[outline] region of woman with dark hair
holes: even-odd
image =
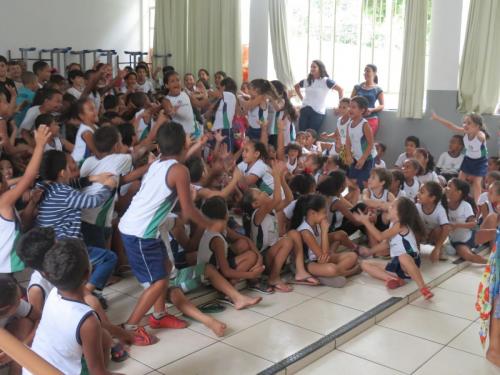
[[[359,84],[354,86],[351,97],[360,96],[364,97],[368,100],[369,106],[365,116],[372,130],[373,135],[375,136],[379,127],[379,114],[384,108],[384,94],[382,89],[378,85],[377,67],[372,64],[366,64],[364,71],[364,75],[365,81]],[[375,104],[378,100],[378,104],[376,107]]]
[[[302,80],[295,85],[295,90],[302,101],[302,107],[300,111],[299,124],[299,130],[304,131],[307,129],[313,129],[319,133],[321,125],[325,117],[326,107],[326,100],[328,92],[332,89],[338,92],[340,100],[343,96],[343,89],[334,80],[330,79],[324,64],[319,60],[315,60],[311,63],[310,72],[306,80]],[[304,89],[305,96],[303,96],[300,89]]]

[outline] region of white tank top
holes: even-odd
[[[255,215],[257,211],[256,209],[252,214],[251,221],[251,239],[256,245],[259,250],[262,251],[272,246],[279,241],[279,235],[278,222],[274,212],[267,214],[263,220],[260,225],[255,224]]]
[[[319,246],[321,246],[321,229],[319,225],[318,225],[313,229],[305,219],[297,229],[297,230],[300,234],[303,231],[308,231],[312,234],[316,241]],[[304,249],[308,248],[307,249],[308,253],[308,259],[311,261],[315,261],[317,258],[316,254],[310,249],[309,249],[305,243],[304,244]]]
[[[250,127],[256,129],[260,129],[261,127],[261,122],[263,121],[267,121],[268,119],[268,109],[263,109],[259,106],[256,106],[256,107],[248,111],[247,119]]]
[[[486,141],[482,142],[476,136],[470,140],[467,134],[463,137],[465,153],[465,156],[473,159],[477,159],[484,158],[488,156]]]
[[[356,160],[360,159],[368,146],[366,138],[363,131],[364,124],[368,121],[363,118],[354,128],[352,121],[349,122],[348,133],[351,143],[351,147],[353,156]],[[368,158],[368,160],[376,156],[376,152],[373,146],[371,152]]]
[[[389,245],[390,245],[390,256],[395,257],[399,256],[403,254],[408,254],[414,256],[419,255],[419,250],[417,242],[413,232],[408,228],[408,232],[404,235],[398,234],[391,238]]]
[[[227,259],[228,251],[227,242],[222,234],[218,232],[214,232],[207,230],[205,230],[200,240],[197,256],[197,264],[206,264],[210,263],[210,259],[214,254],[210,247],[211,240],[215,238],[219,238],[223,241],[224,245],[224,254]],[[219,265],[216,267],[219,268]]]
[[[384,202],[387,202],[388,200],[388,190],[386,189],[384,189],[381,196],[379,197],[376,196],[374,192],[370,189],[369,188],[370,198],[372,200]]]
[[[82,137],[82,135],[86,132],[94,133],[94,129],[87,125],[81,123],[79,127],[76,135],[74,148],[72,154],[71,154],[74,160],[78,165],[84,160],[88,157],[91,156],[91,152],[86,143]]]
[[[171,159],[167,160],[158,160],[151,164],[148,171],[142,180],[140,189],[133,198],[129,207],[121,219],[119,225],[120,232],[127,235],[132,235],[141,238],[160,238],[159,227],[165,221],[167,216],[172,210],[177,201],[177,192],[170,189],[167,185],[167,176],[170,169],[173,165],[178,164],[176,160]]]
[[[296,158],[295,163],[291,164],[290,161],[290,160],[287,156],[287,160],[286,162],[287,168],[290,173],[293,173],[296,169],[298,165],[298,158]]]
[[[20,235],[20,222],[17,213],[14,209],[14,220],[9,220],[1,216],[0,217],[0,273],[12,273],[21,271],[25,268],[23,263],[19,258],[15,250],[15,245]]]
[[[80,374],[82,369],[82,362],[83,350],[80,335],[80,330],[81,326],[89,316],[95,313],[90,306],[82,302],[67,299],[59,295],[56,288],[53,288],[46,299],[41,320],[35,335],[31,349],[63,373],[63,374],[74,375]],[[27,370],[23,370],[23,374],[31,374]]]
[[[284,120],[289,122],[285,116],[285,113],[283,109],[279,110],[280,111],[275,111],[271,104],[268,107],[268,118],[270,122],[268,126],[268,134],[271,135],[277,135],[278,133],[278,122]],[[288,126],[285,128],[288,129]]]
[[[343,124],[342,125],[341,118],[340,116],[337,120],[337,130],[340,136],[340,139],[341,145],[345,145],[346,141],[347,134],[347,130],[351,123],[351,119],[350,118]]]

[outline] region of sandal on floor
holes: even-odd
[[[428,287],[423,287],[425,288],[421,288],[420,291],[425,300],[427,300],[431,299],[434,295],[430,290]]]
[[[275,291],[283,293],[288,293],[294,291],[292,290],[294,289],[287,284],[282,282],[280,283],[274,284],[270,284],[270,285],[273,289]]]
[[[200,311],[207,314],[219,313],[225,311],[226,308],[220,302],[220,300],[216,300],[218,301],[214,301],[206,303],[200,306],[199,307]]]
[[[111,360],[115,362],[122,362],[129,358],[129,354],[121,343],[117,342],[112,346],[111,351]]]
[[[386,287],[389,289],[395,289],[401,287],[405,285],[405,281],[403,279],[399,278],[395,278],[391,279],[390,278],[387,282],[386,280]]]
[[[293,284],[301,285],[316,286],[320,285],[320,281],[314,277],[313,276],[309,276],[301,279],[292,279],[288,281],[288,283]]]
[[[257,292],[268,295],[273,294],[274,292],[273,288],[268,285],[264,280],[259,280],[257,283],[249,284],[248,287],[249,290]]]
[[[144,327],[139,327],[132,331],[131,332],[133,336],[133,345],[140,346],[147,346],[152,345],[158,342],[159,340],[157,337],[147,332]]]

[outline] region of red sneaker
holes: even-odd
[[[138,346],[147,346],[152,345],[158,342],[159,341],[157,337],[148,333],[144,328],[145,327],[139,327],[132,332],[133,336],[133,340],[132,344]]]
[[[157,329],[161,328],[180,329],[186,328],[188,326],[187,322],[167,313],[160,319],[156,319],[153,314],[149,318],[149,324],[151,328]]]
[[[386,283],[386,287],[389,289],[395,289],[401,287],[405,285],[405,281],[403,279],[399,278],[392,278],[394,279],[389,279]]]

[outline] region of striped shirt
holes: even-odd
[[[82,209],[98,207],[111,197],[112,191],[109,187],[104,186],[94,195],[85,194],[77,190],[66,184],[58,183],[51,183],[39,186],[44,190],[42,199],[39,205],[39,211],[36,220],[36,225],[40,227],[53,227],[58,239],[67,237],[72,238],[81,238],[81,215]]]

